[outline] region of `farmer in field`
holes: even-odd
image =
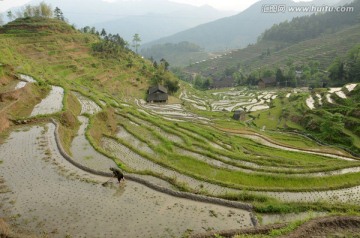
[[[115,177],[117,178],[119,183],[120,183],[123,178],[125,180],[123,173],[117,168],[111,167],[110,169],[113,173],[114,177]]]

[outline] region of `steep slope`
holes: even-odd
[[[267,5],[273,5],[284,4],[287,6],[308,6],[310,3],[302,2],[296,3],[289,0],[273,1],[275,0],[262,0],[251,6],[251,7],[237,15],[221,19],[205,24],[193,28],[168,37],[163,38],[144,45],[144,47],[149,47],[156,44],[171,43],[177,43],[183,41],[188,41],[196,44],[204,48],[209,51],[224,50],[232,48],[240,48],[244,47],[250,43],[254,43],[259,35],[266,29],[277,23],[287,20],[291,20],[293,17],[307,15],[312,12],[304,12],[292,13],[287,11],[284,13],[266,13],[262,12],[263,7]],[[331,1],[316,0],[311,3],[311,5],[331,5],[340,2],[335,0]]]
[[[67,24],[63,22],[53,19],[35,18],[28,18],[26,19],[19,19],[6,25],[0,29],[0,62],[4,64],[11,65],[16,69],[16,73],[22,73],[30,75],[44,82],[71,88],[79,90],[83,90],[83,86],[87,85],[89,90],[99,88],[105,88],[109,89],[108,94],[112,95],[116,98],[139,97],[143,97],[149,83],[148,80],[151,76],[154,69],[150,63],[142,59],[131,51],[126,49],[122,50],[117,57],[110,57],[106,56],[102,57],[95,55],[92,50],[92,46],[101,40],[95,35],[80,33]]]
[[[205,61],[199,62],[187,67],[187,71],[211,78],[212,80],[221,82],[225,79],[230,82],[226,86],[234,86],[235,80],[238,85],[251,84],[255,84],[260,77],[264,77],[277,76],[278,83],[282,86],[321,86],[321,82],[332,81],[331,84],[341,83],[327,72],[328,68],[332,65],[332,71],[336,70],[333,65],[335,59],[340,62],[344,60],[343,58],[348,58],[347,53],[358,43],[360,22],[359,21],[359,11],[355,11],[346,13],[330,12],[323,14],[316,14],[295,18],[289,22],[284,22],[274,26],[263,33],[256,44],[250,45],[246,48],[229,52],[218,57]],[[357,9],[360,5],[360,1],[356,0],[350,5],[345,5],[345,8]],[[359,79],[350,78],[346,81],[351,82]],[[295,71],[299,71],[297,76]],[[340,76],[339,79],[346,77]]]
[[[301,42],[291,45],[281,44],[277,42],[260,42],[256,44],[240,50],[235,50],[216,58],[210,59],[203,62],[196,63],[186,68],[188,72],[199,73],[204,76],[210,76],[215,80],[224,77],[227,69],[241,69],[244,74],[249,74],[252,72],[256,72],[260,69],[274,69],[278,67],[285,67],[290,59],[296,65],[298,65],[315,60],[320,62],[320,69],[325,71],[335,58],[344,56],[348,50],[352,48],[357,43],[360,36],[360,25],[358,24],[352,27],[349,27],[343,30],[333,34],[327,34],[317,38]],[[268,48],[271,52],[269,56],[264,55]]]

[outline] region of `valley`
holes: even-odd
[[[346,82],[336,87],[274,87],[258,88],[253,85],[199,90],[191,83],[177,80],[176,76],[168,70],[163,62],[157,65],[127,48],[119,38],[80,32],[65,22],[52,18],[27,17],[16,19],[0,28],[0,232],[5,237],[133,237],[235,237],[240,234],[263,234],[267,237],[287,236],[296,237],[297,227],[305,234],[322,234],[321,223],[343,234],[357,234],[360,196],[359,81]],[[167,103],[146,103],[149,86],[163,82],[178,89],[170,93]],[[125,181],[118,183],[109,169],[116,166],[124,173]],[[187,69],[199,72],[209,63],[216,64],[220,58],[200,63]],[[252,66],[266,64],[253,58]],[[240,119],[235,118],[235,111],[240,112]]]

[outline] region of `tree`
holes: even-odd
[[[46,2],[41,2],[39,6],[38,7],[40,10],[40,16],[48,18],[51,18],[53,16],[53,12],[51,6],[45,3]]]
[[[279,68],[278,67],[276,74],[276,80],[279,84],[280,82],[280,85],[285,86],[284,84],[285,80],[285,76],[283,74],[282,70]]]
[[[212,83],[211,79],[207,78],[204,78],[199,75],[196,75],[194,82],[194,87],[198,89],[204,90],[209,89]]]
[[[163,65],[165,71],[168,71],[168,69],[170,65],[163,57],[160,61],[160,64]]]
[[[172,80],[168,78],[164,80],[164,85],[168,90],[169,93],[172,94],[178,91],[179,87],[180,88],[178,80]]]
[[[133,37],[132,43],[132,47],[134,48],[136,53],[138,53],[138,49],[140,46],[141,39],[138,33],[136,33]]]
[[[0,12],[0,25],[1,27],[4,23],[3,16]]]
[[[90,27],[88,26],[83,27],[85,28],[79,29],[84,33],[89,33],[90,31]]]
[[[347,57],[347,73],[348,81],[355,82],[356,82],[360,81],[360,44],[358,45],[357,45],[350,50]]]
[[[245,77],[242,72],[238,71],[234,72],[232,76],[235,82],[235,85],[238,86],[245,84]]]
[[[156,61],[153,62],[153,66],[156,70],[158,67],[158,65]]]
[[[105,37],[107,34],[104,28],[103,28],[100,34],[102,37]]]
[[[329,78],[333,81],[343,81],[345,78],[344,62],[341,59],[337,58],[330,66],[328,69],[329,73]]]
[[[66,21],[65,20],[63,13],[59,7],[56,7],[54,11],[55,18],[62,21]]]
[[[8,11],[7,13],[7,17],[9,21],[15,20],[14,19],[13,20],[14,16],[12,12],[13,11]]]
[[[32,17],[34,15],[35,9],[29,5],[26,5],[24,11],[23,9],[23,14],[21,14],[25,17]]]

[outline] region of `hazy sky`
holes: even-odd
[[[185,3],[198,6],[204,5],[206,4],[218,9],[223,10],[241,11],[245,9],[251,5],[260,0],[170,0],[176,2]],[[9,8],[22,5],[27,3],[31,1],[29,0],[0,0],[0,12],[1,12]],[[121,1],[125,1],[123,0],[102,0],[108,2]],[[152,1],[150,0],[141,0],[144,1]],[[303,1],[311,1],[309,0],[300,0]],[[131,0],[124,0],[127,1],[133,1]],[[294,0],[297,1],[301,1],[299,0]],[[140,0],[136,0],[134,1],[138,1]]]

